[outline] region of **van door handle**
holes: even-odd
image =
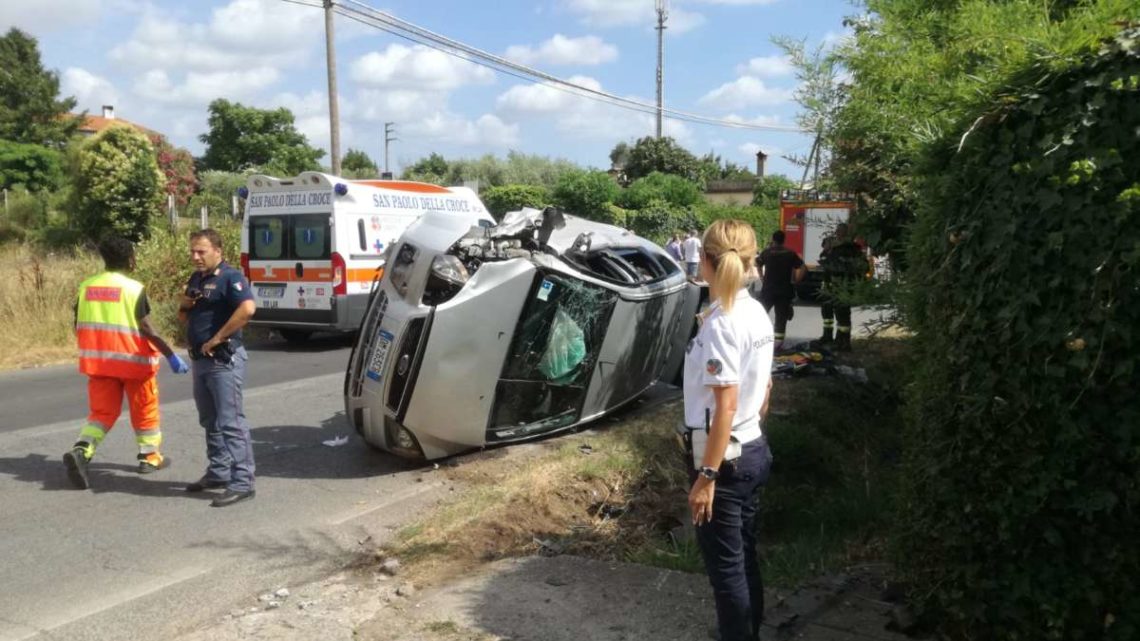
[[[304,267],[302,263],[298,262],[295,266],[295,272],[298,277],[303,277],[304,273]]]

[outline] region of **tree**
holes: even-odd
[[[773,174],[764,177],[755,183],[753,190],[753,198],[752,205],[768,209],[778,209],[780,202],[780,193],[785,190],[798,188],[799,184],[786,176],[779,174]]]
[[[481,191],[480,198],[491,214],[497,219],[501,219],[505,213],[527,207],[541,209],[550,203],[550,194],[543,186],[511,184],[507,185],[489,187]]]
[[[0,140],[0,188],[11,189],[17,185],[21,185],[30,192],[56,189],[62,181],[62,154],[55,150],[39,145],[19,143]]]
[[[263,110],[216,98],[209,106],[208,132],[199,137],[207,147],[202,159],[205,169],[235,172],[251,167],[259,167],[265,172],[288,176],[295,175],[303,171],[321,169],[318,160],[324,155],[324,151],[310,146],[305,136],[295,129],[293,114],[287,109]]]
[[[730,161],[723,161],[720,155],[714,155],[711,151],[697,161],[697,182],[703,186],[707,186],[710,181],[738,181],[742,182],[755,180],[757,176],[747,167],[739,165]]]
[[[165,137],[159,134],[149,134],[149,139],[155,151],[158,167],[165,177],[165,183],[164,190],[167,195],[174,195],[177,208],[185,207],[198,186],[193,156],[186,149],[173,147]]]
[[[661,201],[669,205],[680,207],[689,207],[703,201],[703,191],[696,183],[679,176],[653,172],[647,176],[636,180],[620,193],[615,203],[626,209],[642,210],[655,201]]]
[[[59,77],[55,71],[44,70],[36,39],[13,27],[0,40],[0,138],[17,142],[62,147],[76,131],[82,118],[66,116],[77,104],[73,97],[59,98]]]
[[[829,172],[830,152],[825,144],[843,99],[842,87],[839,81],[840,59],[823,45],[809,52],[804,41],[785,37],[775,37],[772,41],[786,53],[800,83],[793,94],[802,109],[797,115],[797,122],[802,129],[815,133],[816,139],[808,156],[788,158],[794,163],[804,167],[804,177],[811,176],[814,186],[820,188],[821,177],[826,178]]]
[[[698,160],[694,155],[680,146],[670,137],[657,138],[649,136],[637,140],[633,147],[629,149],[625,172],[629,180],[635,180],[656,171],[668,174],[678,175],[690,180],[698,180]]]
[[[343,158],[341,163],[342,171],[347,175],[351,174],[353,177],[362,178],[371,178],[379,175],[379,170],[375,162],[363,151],[350,148]]]
[[[423,158],[405,169],[402,175],[403,180],[412,180],[437,184],[443,184],[448,172],[448,164],[442,155],[432,152],[427,158]]]
[[[77,153],[74,181],[76,201],[75,212],[77,227],[91,238],[98,238],[107,233],[116,233],[136,241],[146,236],[153,217],[161,215],[166,180],[158,166],[153,148],[146,135],[128,126],[112,126],[84,142]]]
[[[894,265],[905,266],[902,254],[904,230],[912,223],[919,202],[915,171],[939,136],[971,113],[1014,73],[1035,57],[1061,64],[1083,48],[1117,31],[1119,21],[1140,19],[1140,5],[1128,0],[1091,0],[1087,2],[1035,2],[1027,0],[967,0],[933,3],[922,0],[866,0],[867,17],[849,21],[854,28],[853,38],[836,52],[851,80],[843,89],[845,99],[824,132],[832,152],[832,176],[838,189],[859,194],[860,232],[877,252],[891,252]]]
[[[595,171],[580,171],[566,174],[559,181],[552,194],[554,203],[568,213],[599,222],[613,223],[613,216],[609,206],[617,197],[619,189],[615,182],[606,172]]]

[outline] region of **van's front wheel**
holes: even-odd
[[[286,329],[280,329],[279,331],[282,337],[290,344],[302,344],[308,341],[313,332],[308,330]]]

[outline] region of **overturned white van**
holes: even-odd
[[[277,329],[288,341],[302,341],[317,330],[352,331],[359,327],[374,281],[380,275],[385,252],[413,221],[428,211],[494,224],[477,195],[471,189],[402,181],[354,181],[316,172],[305,172],[293,178],[277,178],[261,175],[251,175],[241,195],[245,200],[245,215],[242,231],[241,266],[251,284],[259,310],[251,324]]]
[[[414,223],[392,249],[389,265],[373,293],[345,375],[345,406],[348,419],[368,444],[407,457],[434,459],[492,444],[511,442],[573,427],[598,418],[636,398],[659,380],[676,379],[697,311],[699,290],[688,282],[680,266],[660,247],[627,231],[549,210],[511,212],[497,227],[480,227],[478,218],[429,213]]]

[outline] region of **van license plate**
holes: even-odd
[[[257,288],[258,296],[262,298],[281,298],[284,296],[285,288],[284,286],[262,286]]]
[[[367,376],[373,380],[378,382],[381,380],[388,353],[394,337],[391,333],[382,330],[379,334],[367,371]]]

